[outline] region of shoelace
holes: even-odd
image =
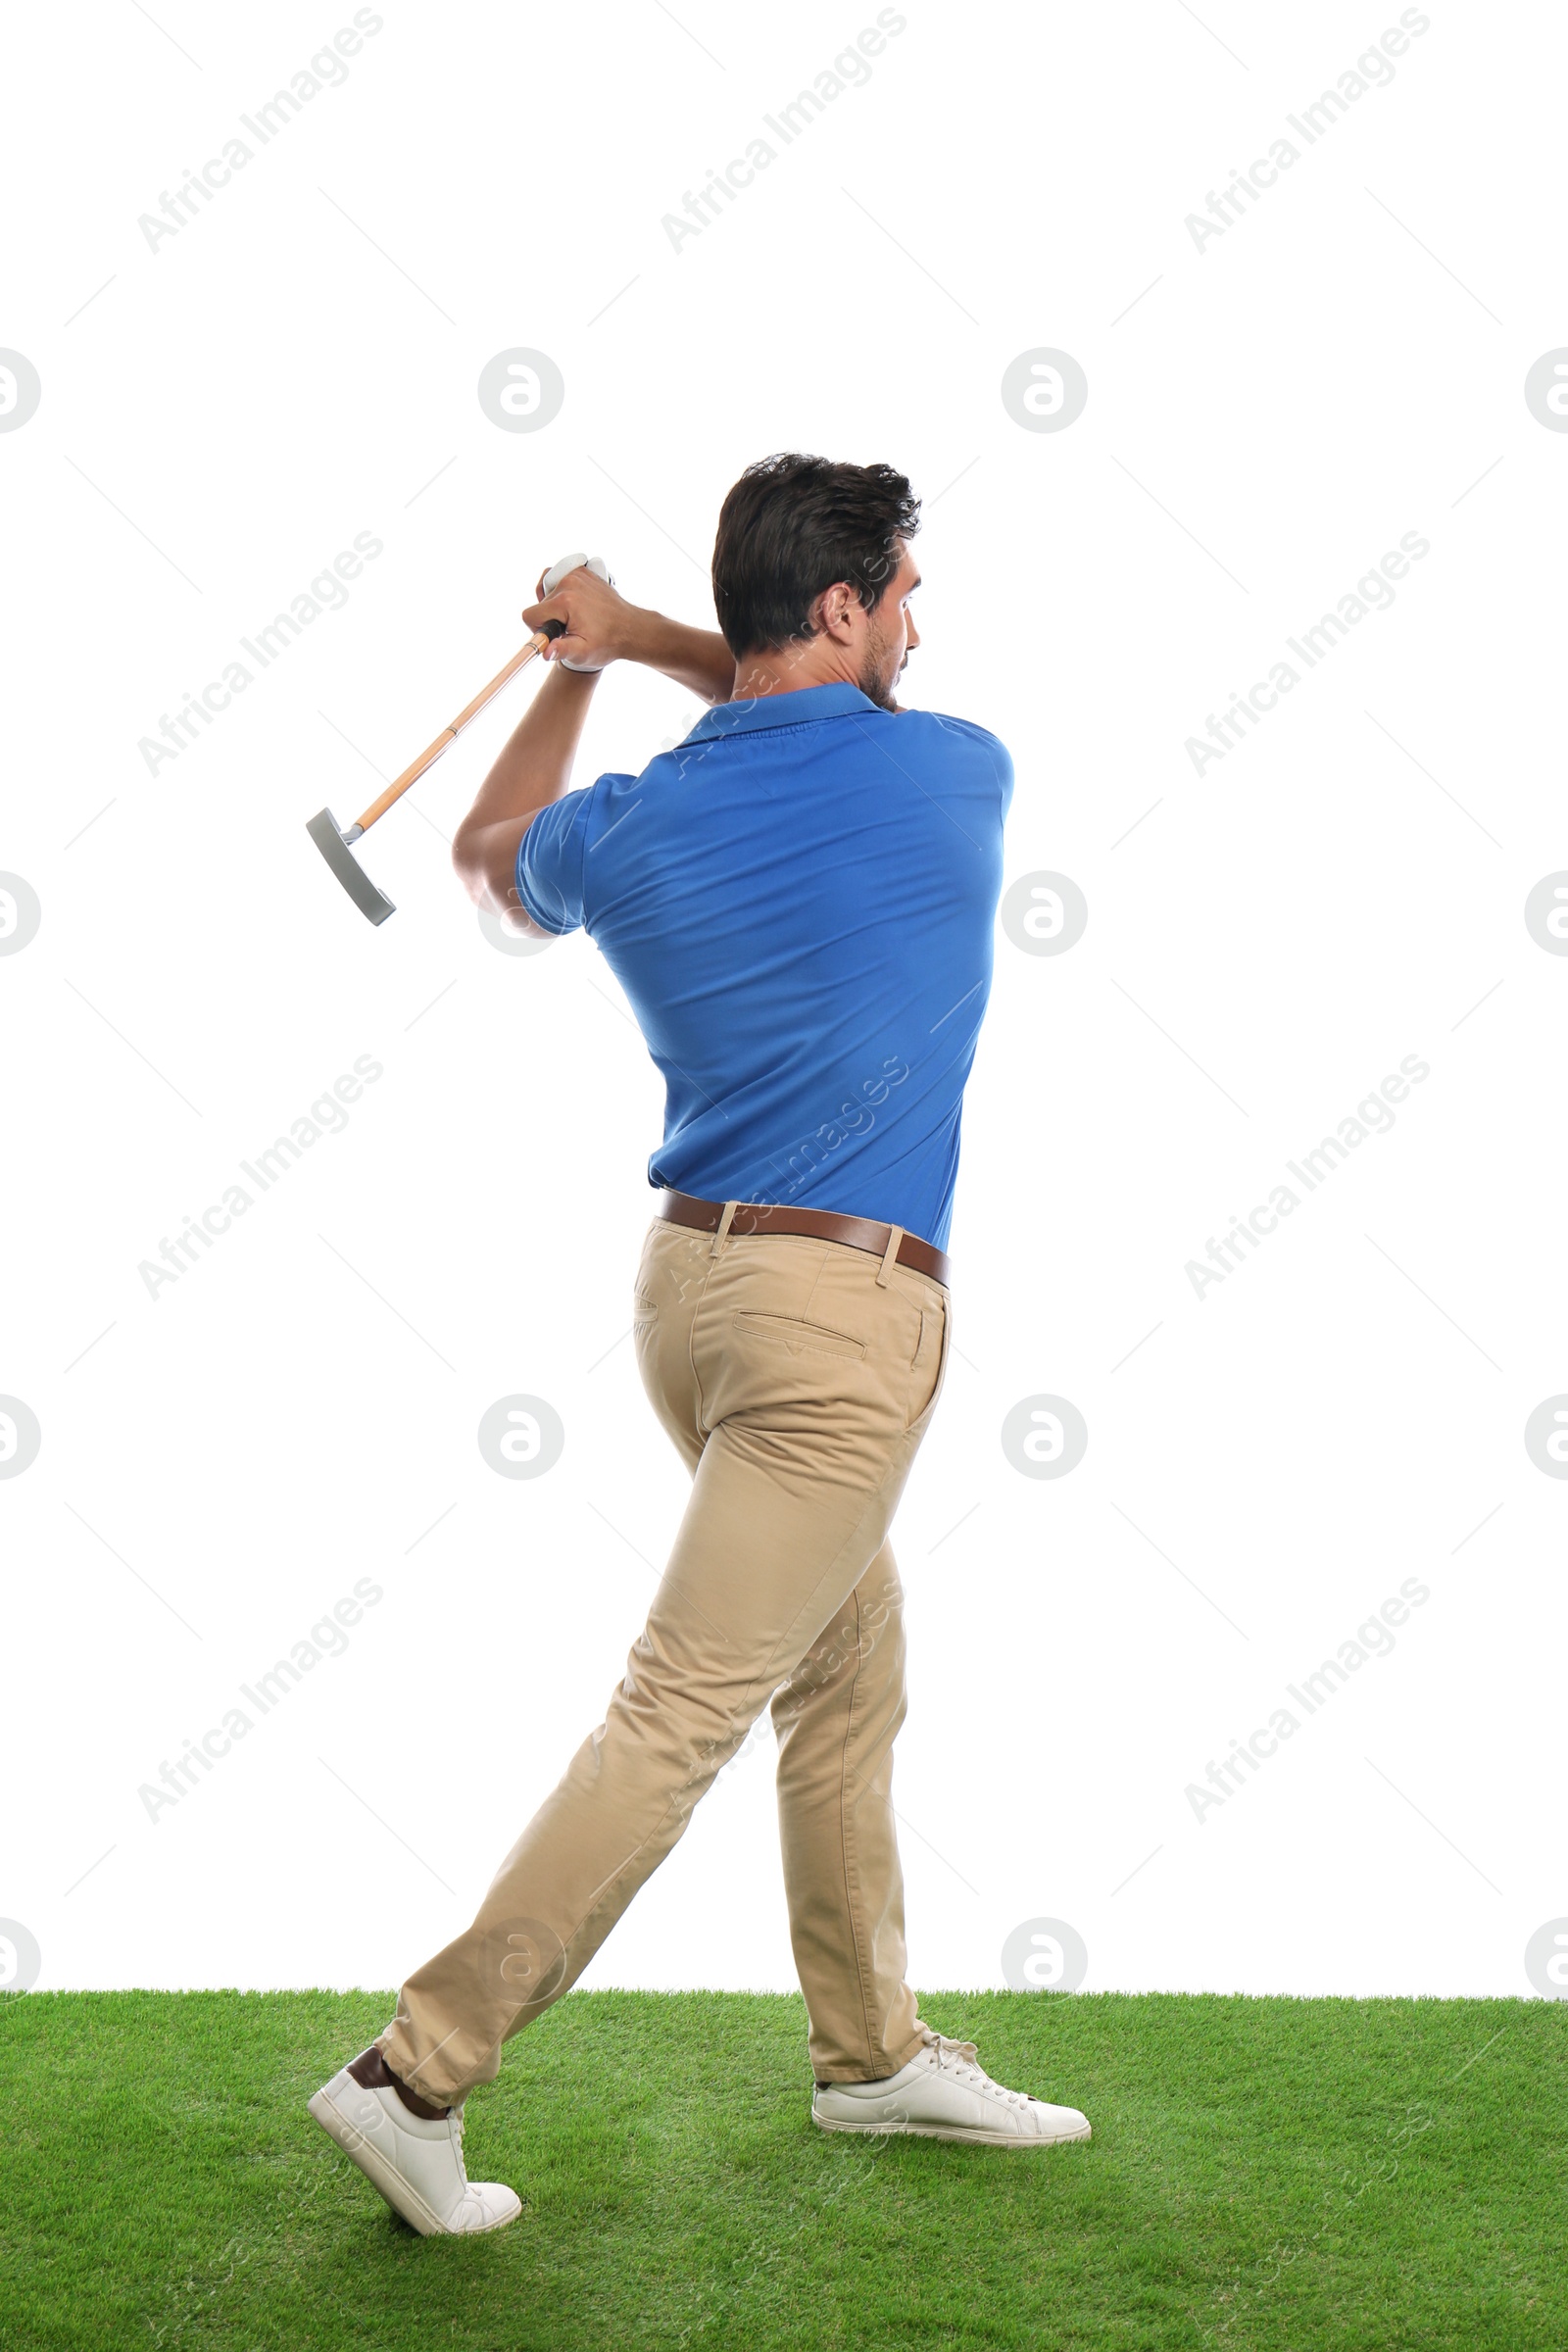
[[[977,2045],[927,2032],[927,2046],[934,2051],[938,2070],[954,2074],[966,2086],[985,2092],[1003,2103],[1018,2107],[1027,2106],[1032,2103],[1030,2096],[1007,2089],[989,2077],[978,2063]]]

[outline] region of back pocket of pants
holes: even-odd
[[[738,1336],[783,1347],[793,1352],[847,1358],[865,1358],[866,1345],[849,1335],[790,1317],[735,1309],[732,1320]]]

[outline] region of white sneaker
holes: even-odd
[[[897,2075],[874,2082],[817,2084],[813,2095],[812,2119],[823,2130],[878,2134],[902,2133],[1013,2149],[1035,2148],[1091,2137],[1090,2122],[1076,2109],[1049,2104],[999,2085],[978,2066],[976,2046],[928,2032],[925,2047]]]
[[[309,2112],[388,2202],[419,2234],[467,2233],[499,2229],[516,2218],[522,2207],[514,2192],[504,2184],[467,2182],[462,2149],[464,2122],[461,2104],[437,2119],[425,2120],[407,2108],[395,2087],[364,2085],[346,2065],[308,2101]],[[373,2054],[368,2051],[352,2065],[363,2066]]]

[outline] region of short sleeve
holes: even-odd
[[[577,790],[541,809],[526,827],[519,846],[516,869],[517,894],[524,910],[540,929],[562,936],[581,926],[585,918],[583,895],[584,856],[591,790]]]
[[[1014,766],[1006,747],[991,732],[975,723],[941,713],[925,713],[945,734],[960,736],[980,750],[987,760],[998,790],[998,815],[1004,823],[1010,809],[1014,789]]]
[[[1015,778],[1013,762],[1010,754],[1001,742],[993,737],[991,741],[992,763],[997,776],[1000,794],[1000,814],[1005,822],[1013,799]]]

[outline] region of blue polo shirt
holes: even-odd
[[[663,1141],[649,1160],[649,1183],[707,1198],[819,1207],[896,1224],[941,1247],[947,1242],[959,1151],[961,1102],[989,994],[1011,760],[996,737],[968,722],[914,710],[890,714],[850,685],[832,684],[712,708],[682,743],[635,775],[612,773],[542,809],[523,832],[517,866],[518,896],[535,924],[557,934],[584,926],[618,978],[667,1088]]]

